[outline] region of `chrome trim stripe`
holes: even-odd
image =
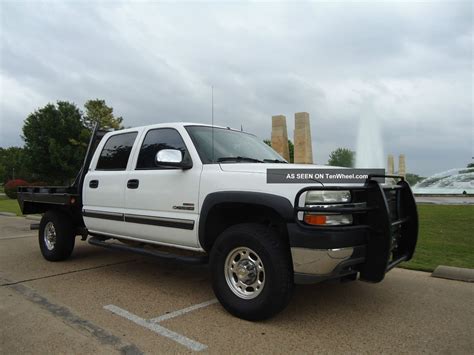
[[[85,217],[96,218],[112,220],[119,221],[123,221],[124,217],[123,213],[107,212],[101,211],[83,210],[83,216]]]
[[[105,219],[109,220],[122,221],[132,223],[152,225],[166,227],[190,230],[193,230],[195,222],[193,220],[174,218],[158,217],[142,215],[128,214],[101,211],[83,210],[83,216],[85,217]]]
[[[158,217],[139,215],[125,214],[124,218],[126,222],[133,223],[153,225],[167,227],[183,229],[192,230],[194,229],[194,220],[181,219]]]

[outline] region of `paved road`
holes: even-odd
[[[187,266],[124,253],[114,252],[91,246],[78,240],[72,259],[64,262],[52,263],[43,260],[38,249],[36,234],[28,229],[30,221],[15,217],[0,217],[0,333],[0,354],[31,353],[155,353],[160,352],[187,353],[197,350],[213,353],[310,353],[445,353],[474,354],[474,284],[432,278],[426,273],[395,269],[379,285],[356,282],[341,284],[323,284],[297,287],[292,302],[286,310],[275,318],[264,322],[252,323],[231,317],[214,299],[206,267]]]

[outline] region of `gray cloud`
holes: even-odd
[[[331,151],[341,145],[355,149],[359,119],[373,113],[380,121],[384,153],[406,153],[409,171],[425,175],[469,163],[473,154],[472,38],[473,34],[472,11],[470,2],[396,3],[191,3],[182,4],[131,2],[1,2],[0,125],[0,146],[21,145],[21,125],[27,114],[51,101],[70,100],[81,106],[89,98],[103,98],[123,117],[127,126],[173,121],[210,122],[210,86],[214,85],[216,124],[244,128],[264,138],[270,137],[270,115],[287,114],[290,135],[293,130],[293,113],[306,110],[311,116],[314,153],[317,163],[325,163]]]

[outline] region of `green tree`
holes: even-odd
[[[333,166],[349,167],[353,167],[354,166],[354,162],[355,152],[350,150],[346,148],[337,148],[337,149],[330,153],[328,164],[328,165]]]
[[[81,112],[75,104],[63,101],[58,101],[56,105],[52,104],[48,104],[32,113],[26,119],[23,128],[23,138],[25,142],[25,152],[27,156],[27,163],[32,173],[36,174],[38,178],[52,184],[62,184],[71,181],[77,173],[84,158],[85,148],[73,142],[81,141],[84,130]]]
[[[31,180],[33,177],[31,173],[28,169],[26,162],[26,156],[23,148],[19,147],[9,147],[7,148],[0,148],[0,183],[5,183],[9,180],[16,178],[16,179]]]
[[[288,140],[289,150],[290,163],[294,163],[294,145],[292,141],[290,140]]]
[[[114,116],[113,112],[113,108],[106,105],[105,100],[96,99],[94,100],[89,100],[84,104],[85,112],[83,118],[84,127],[85,126],[90,132],[98,121],[101,128],[109,128],[117,130],[123,128],[122,124],[123,118]]]
[[[413,186],[417,183],[425,179],[425,177],[422,177],[416,174],[410,173],[406,173],[406,177],[405,175],[406,180],[409,184]]]
[[[294,145],[292,141],[290,140],[288,140],[289,151],[290,163],[294,163]],[[265,143],[269,146],[272,147],[271,142],[271,140],[267,139],[265,139],[264,142]]]
[[[466,167],[469,168],[474,168],[474,163],[469,163],[469,165],[468,163]]]

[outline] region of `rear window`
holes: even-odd
[[[130,154],[135,140],[138,132],[129,132],[131,133],[118,134],[111,137],[107,141],[100,155],[96,168],[96,170],[125,170],[127,165]]]

